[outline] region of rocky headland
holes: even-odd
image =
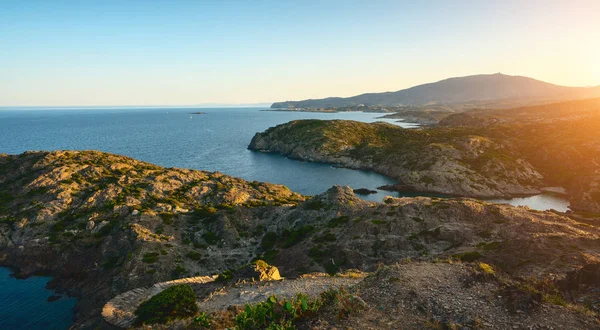
[[[418,129],[404,129],[387,123],[365,123],[337,120],[326,121],[312,120],[292,121],[256,134],[248,149],[281,154],[296,159],[337,164],[344,167],[374,171],[396,179],[399,184],[384,188],[401,191],[430,192],[450,195],[482,198],[501,197],[513,197],[536,194],[548,187],[563,187],[574,211],[600,213],[600,136],[600,99],[592,99],[510,109],[468,111],[447,116],[437,126]]]
[[[510,145],[487,137],[474,130],[458,128],[406,129],[387,123],[366,123],[342,120],[323,121],[319,120],[298,120],[277,126],[256,134],[249,145],[249,149],[258,151],[278,153],[292,158],[318,162],[332,163],[344,167],[374,171],[396,179],[399,183],[394,187],[387,187],[400,191],[404,190],[483,198],[504,197],[537,194],[542,186],[542,175],[527,161],[518,155]]]
[[[355,269],[376,274],[357,284],[349,284],[350,295],[361,297],[370,308],[344,313],[344,320],[334,317],[337,304],[328,297],[314,317],[297,321],[296,326],[326,328],[352,317],[359,324],[376,324],[375,315],[391,313],[388,327],[418,328],[430,322],[471,322],[507,324],[515,320],[507,306],[513,306],[523,325],[542,324],[544,315],[561,314],[552,320],[571,328],[596,322],[597,283],[577,274],[585,267],[595,269],[600,254],[598,219],[567,216],[556,212],[541,212],[471,199],[405,198],[388,198],[382,204],[357,198],[350,187],[335,187],[315,197],[301,196],[282,186],[241,180],[218,173],[161,167],[116,155],[92,151],[54,151],[0,156],[0,265],[14,267],[21,277],[42,272],[54,276],[52,287],[78,298],[74,328],[110,327],[101,318],[102,308],[115,297],[135,289],[183,278],[208,276],[228,279],[233,271],[260,258],[277,267],[283,276],[291,280],[303,274],[321,272],[331,274],[347,273]],[[419,308],[406,324],[391,314],[398,298],[404,295]],[[411,280],[411,274],[423,273],[421,267],[434,269],[437,280],[452,279],[443,287],[430,287]],[[472,296],[475,304],[483,304],[487,295],[494,298],[481,316],[466,313]],[[414,288],[398,295],[382,295],[377,302],[373,290],[404,290],[404,279],[414,282]],[[482,272],[480,263],[493,268],[494,276],[476,275]],[[489,283],[464,291],[465,286],[474,285],[469,276]],[[425,302],[432,293],[444,291],[447,295],[435,295],[439,301],[432,305]],[[418,261],[412,266],[393,266],[408,260]],[[244,294],[253,295],[253,287],[247,287]],[[532,280],[544,278],[544,286]],[[462,293],[451,299],[453,290]],[[509,290],[512,296],[498,290]]]

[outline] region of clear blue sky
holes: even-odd
[[[29,105],[133,105],[267,102],[333,96],[348,96],[360,93],[396,90],[453,76],[499,72],[529,76],[557,84],[581,86],[600,84],[600,0],[542,1],[531,0],[483,1],[221,1],[120,1],[0,0],[0,106]]]

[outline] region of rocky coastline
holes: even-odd
[[[271,128],[265,132],[256,134],[249,145],[248,149],[264,152],[281,154],[294,159],[335,164],[347,168],[373,171],[390,177],[398,181],[398,185],[385,187],[390,190],[424,192],[458,196],[482,198],[503,198],[539,194],[542,186],[542,175],[534,169],[531,164],[517,155],[510,147],[474,133],[458,130],[435,132],[431,134],[426,130],[405,129],[386,123],[365,123],[337,120],[327,121],[306,120],[294,121]]]
[[[351,188],[338,186],[311,198],[299,195],[282,186],[241,180],[218,173],[159,167],[126,157],[93,151],[54,151],[0,156],[0,265],[15,267],[22,276],[43,272],[54,276],[53,287],[78,298],[73,329],[107,328],[101,317],[102,308],[111,299],[130,290],[182,278],[220,274],[260,258],[278,267],[285,278],[313,272],[336,273],[354,269],[375,273],[381,264],[393,264],[408,258],[428,263],[441,259],[486,262],[508,276],[543,276],[556,273],[560,277],[587,264],[598,263],[600,231],[594,219],[580,219],[552,212],[541,212],[471,199],[405,198],[388,198],[382,203],[365,201],[355,196]]]

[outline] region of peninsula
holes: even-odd
[[[406,129],[386,123],[366,123],[338,120],[299,120],[276,126],[254,136],[249,146],[251,150],[277,153],[297,159],[334,164],[349,168],[371,170],[396,179],[399,184],[386,188],[401,191],[431,192],[450,195],[484,198],[538,194],[545,187],[556,186],[565,187],[574,210],[591,212],[600,212],[600,168],[595,160],[600,158],[600,140],[597,134],[600,129],[600,98],[510,109],[472,111],[448,116],[438,126],[418,129]]]

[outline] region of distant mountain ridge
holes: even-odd
[[[451,104],[484,101],[500,100],[531,101],[554,101],[600,97],[600,86],[592,87],[570,87],[557,85],[522,76],[513,76],[496,73],[450,78],[436,82],[424,84],[393,92],[373,93],[367,93],[345,98],[335,97],[297,101],[276,102],[272,104],[270,108],[321,108],[354,106],[362,104],[369,105],[396,106],[401,105],[421,105],[431,103]]]

